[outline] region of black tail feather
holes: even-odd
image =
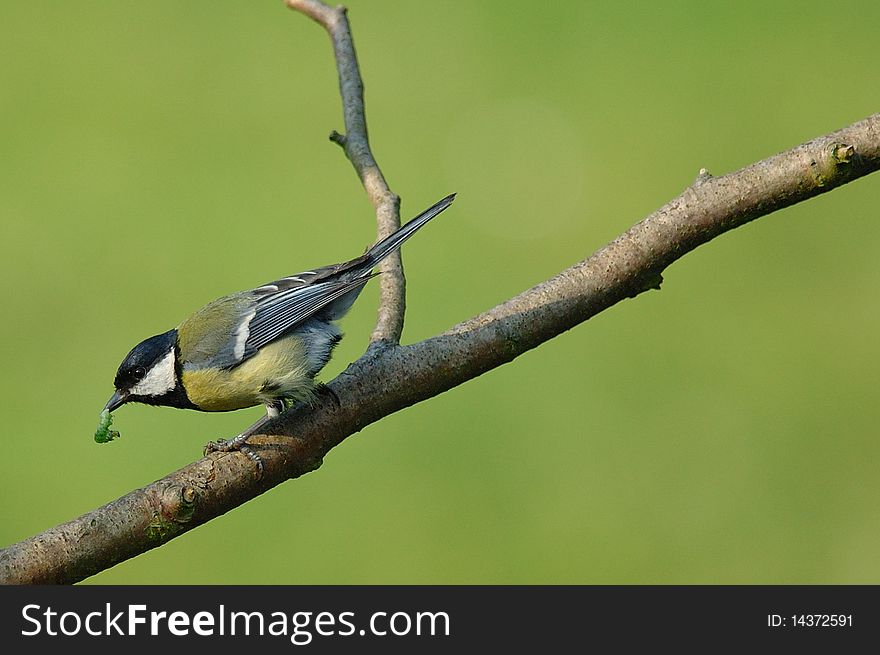
[[[449,207],[457,195],[453,193],[447,196],[430,207],[408,222],[393,234],[383,239],[372,247],[367,254],[368,268],[372,268],[397,249],[411,236],[433,218]]]

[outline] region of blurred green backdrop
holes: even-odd
[[[318,472],[282,486],[179,539],[90,579],[106,583],[880,583],[879,299],[880,177],[873,176],[725,235],[668,269],[664,289],[626,302],[489,375],[374,424],[332,452]],[[136,341],[174,325],[199,305],[222,294],[359,253],[374,238],[372,213],[350,165],[326,135],[343,125],[329,41],[318,25],[274,2],[8,3],[0,4],[0,267],[5,318],[0,325],[4,430],[0,543],[12,543],[89,510],[194,460],[207,440],[235,434],[262,410],[213,415],[131,405],[116,415],[123,439],[101,447],[91,437],[119,361]],[[461,194],[454,208],[404,248],[409,282],[407,342],[431,336],[582,259],[686,187],[702,167],[722,174],[865,117],[880,108],[876,2],[568,2],[352,2],[350,13],[364,75],[373,148],[408,217],[453,190]],[[344,323],[347,335],[323,378],[329,379],[362,352],[374,319],[377,294],[373,284]]]

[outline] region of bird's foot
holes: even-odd
[[[262,477],[264,469],[264,465],[262,459],[246,441],[251,436],[249,432],[245,432],[232,439],[220,439],[207,443],[204,449],[204,456],[214,452],[227,452],[238,451],[245,455],[257,466],[258,478]]]

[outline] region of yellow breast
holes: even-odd
[[[258,353],[233,369],[183,369],[181,377],[184,388],[191,402],[204,411],[228,411],[258,405],[283,397],[307,401],[313,394],[315,383],[308,373],[304,350],[300,339],[292,335],[277,340],[260,349]]]

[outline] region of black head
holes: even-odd
[[[177,333],[175,329],[165,333],[151,337],[143,341],[130,351],[118,368],[114,382],[116,390],[129,390],[143,380],[148,372],[156,367],[168,354],[175,346]]]
[[[119,367],[114,382],[116,391],[104,408],[111,411],[128,402],[136,402],[159,405],[169,405],[181,407],[190,406],[180,384],[176,354],[177,330],[173,329],[165,333],[146,339],[129,352]]]

